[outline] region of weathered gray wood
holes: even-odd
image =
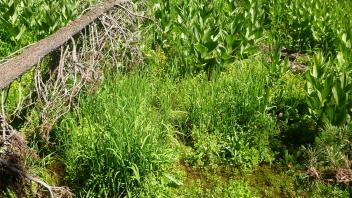
[[[25,49],[18,55],[10,59],[4,63],[0,65],[0,90],[6,87],[13,81],[31,69],[35,65],[44,57],[56,49],[61,46],[70,39],[70,38],[78,33],[87,26],[108,10],[112,9],[115,5],[122,4],[131,1],[129,0],[108,0],[95,7],[77,19],[73,21],[53,34],[43,39],[29,47]]]

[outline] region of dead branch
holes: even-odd
[[[50,195],[51,198],[53,198],[55,197],[52,189],[54,188],[39,179],[29,175],[15,167],[15,166],[0,158],[0,165],[7,167],[10,170],[16,174],[22,177],[27,178],[27,179],[36,183],[44,187],[49,191]]]

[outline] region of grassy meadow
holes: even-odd
[[[146,2],[136,1],[136,6],[141,5],[149,19],[140,24],[141,35],[140,47],[143,51],[144,62],[125,73],[105,72],[98,87],[88,88],[79,95],[78,104],[55,125],[51,133],[50,145],[43,144],[38,137],[30,137],[27,144],[39,154],[40,159],[28,159],[27,165],[35,174],[52,185],[68,186],[76,197],[286,197],[352,197],[352,38],[352,2],[347,0],[183,0],[151,0]],[[20,46],[1,37],[3,30],[0,29],[0,56]],[[51,33],[51,29],[44,34],[29,36],[33,39]],[[11,196],[10,190],[1,194]],[[2,42],[13,47],[2,47]],[[78,4],[81,10],[86,7]]]

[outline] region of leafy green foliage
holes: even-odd
[[[325,1],[303,0],[295,0],[288,2],[284,0],[268,0],[269,8],[269,19],[268,23],[270,26],[270,32],[273,36],[273,38],[289,49],[296,51],[304,51],[311,50],[318,48],[327,53],[335,54],[337,49],[339,48],[339,36],[338,31],[342,30],[341,26],[340,19],[345,18],[350,21],[351,15],[343,7],[350,4],[350,1]]]
[[[250,1],[242,6],[233,1],[223,1],[182,1],[171,4],[169,0],[163,3],[156,4],[155,18],[160,22],[160,31],[155,33],[155,46],[160,46],[165,50],[175,52],[176,57],[181,57],[181,64],[185,68],[180,68],[181,74],[205,71],[208,73],[208,79],[211,80],[211,74],[214,69],[220,69],[224,63],[231,62],[237,57],[247,57],[254,52],[255,44],[262,36],[262,22],[263,12],[260,8],[260,4],[254,1]],[[182,67],[178,64],[177,67]]]
[[[309,95],[307,99],[308,104],[313,114],[318,117],[321,121],[328,122],[334,125],[343,125],[350,121],[352,113],[352,100],[351,96],[352,92],[352,80],[349,76],[350,72],[344,72],[341,67],[341,63],[339,62],[335,65],[325,61],[321,54],[316,55],[314,60],[312,69],[308,71],[306,75],[307,83],[307,91]]]
[[[75,18],[86,8],[97,2],[96,0],[81,1],[67,0],[54,1],[42,0],[0,0],[0,57],[4,57],[15,50],[36,41],[49,35]]]

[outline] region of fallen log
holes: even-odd
[[[23,50],[19,55],[12,58],[0,65],[0,90],[8,86],[12,82],[22,75],[28,71],[40,61],[44,57],[65,43],[71,38],[82,30],[88,25],[90,24],[107,11],[113,8],[114,6],[129,2],[131,0],[108,0],[97,6],[96,6],[86,13],[77,19],[73,21],[53,34],[43,39]]]

